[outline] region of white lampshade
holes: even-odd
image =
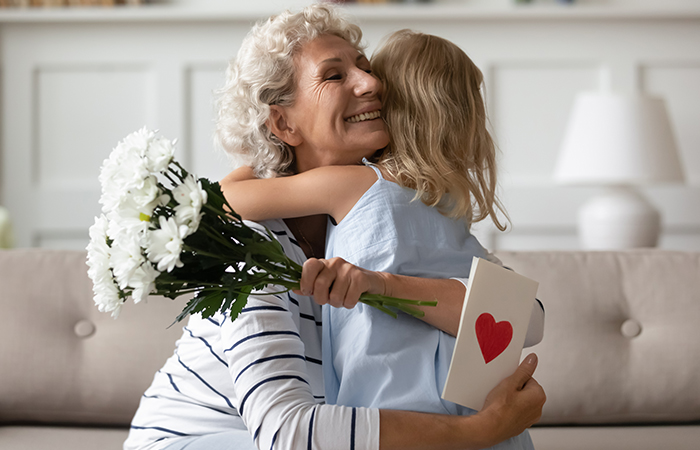
[[[579,94],[575,102],[554,174],[555,180],[562,183],[607,186],[603,192],[587,201],[579,210],[578,225],[581,244],[586,249],[618,249],[656,246],[660,235],[661,219],[660,213],[634,186],[639,185],[666,182],[683,182],[684,176],[665,104],[661,98],[638,95],[630,96],[602,92]]]
[[[554,177],[556,181],[569,184],[606,185],[636,185],[661,182],[682,182],[684,178],[673,133],[663,99],[657,97],[596,92],[579,94],[576,99],[555,170]]]

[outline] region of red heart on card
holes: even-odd
[[[496,322],[493,316],[488,313],[483,313],[477,319],[475,325],[476,336],[484,359],[487,364],[501,354],[508,346],[512,340],[513,330],[511,323],[507,321]]]

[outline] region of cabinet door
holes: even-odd
[[[160,130],[161,135],[178,140],[178,160],[199,176],[218,179],[230,171],[227,159],[213,150],[212,137],[214,126],[214,90],[223,84],[226,61],[240,44],[238,39],[230,37],[232,30],[221,29],[219,35],[193,30],[184,34],[174,25],[155,30],[149,25],[108,24],[104,26],[85,24],[25,25],[3,29],[2,43],[5,73],[3,79],[3,135],[1,204],[9,210],[13,224],[16,247],[85,248],[88,240],[87,230],[100,211],[98,174],[103,161],[121,138],[144,126]],[[248,24],[233,29],[247,30]]]

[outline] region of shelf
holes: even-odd
[[[700,20],[700,5],[676,6],[647,6],[643,7],[613,6],[608,7],[580,5],[565,6],[555,5],[502,5],[491,6],[433,3],[429,4],[418,4],[348,5],[343,8],[358,20],[369,21],[378,20],[392,22],[418,19],[432,21],[474,21],[478,20],[501,21],[533,21],[648,20]],[[263,4],[258,6],[253,2],[247,5],[238,5],[229,7],[207,8],[181,6],[147,5],[135,7],[128,6],[104,8],[97,7],[45,8],[8,8],[0,10],[0,24],[20,23],[36,23],[143,22],[204,22],[253,21],[278,13],[279,9]]]

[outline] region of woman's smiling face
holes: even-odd
[[[295,57],[296,77],[296,89],[294,105],[285,107],[272,107],[281,109],[286,128],[291,133],[286,137],[277,135],[294,148],[299,173],[314,167],[343,164],[357,164],[363,158],[388,145],[389,137],[384,123],[380,116],[381,104],[381,83],[371,73],[370,64],[366,57],[342,38],[330,35],[323,35],[304,45]]]

